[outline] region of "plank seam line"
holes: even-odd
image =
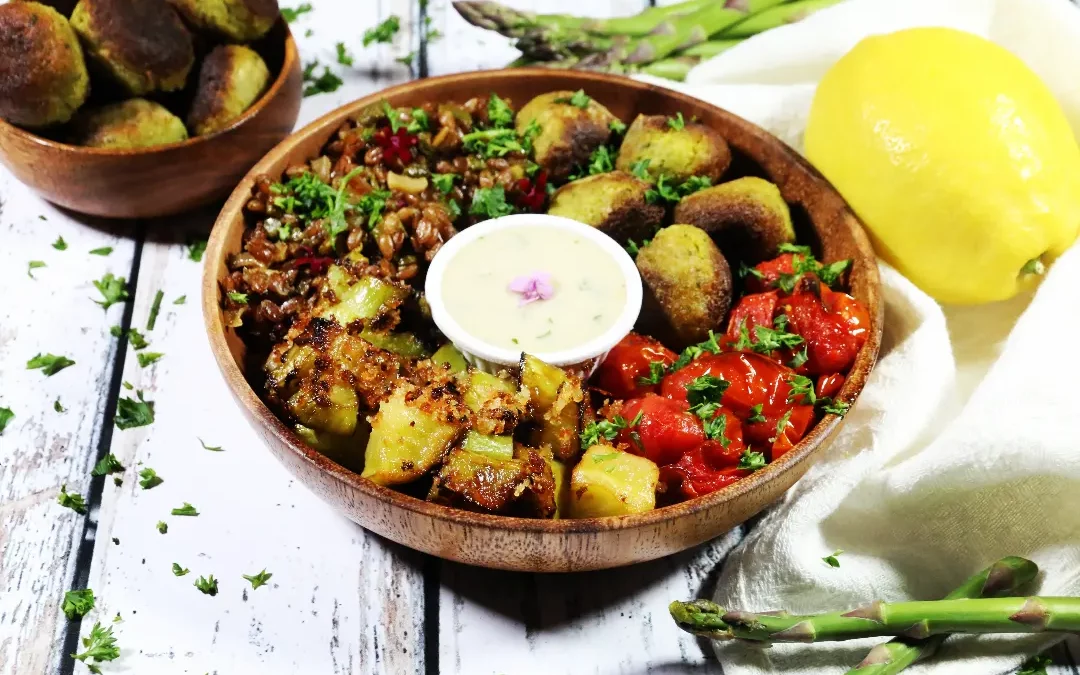
[[[416,30],[418,34],[419,45],[418,52],[418,75],[420,79],[427,78],[429,74],[427,39],[428,32],[426,28],[428,3],[420,0],[418,0],[418,19],[416,23]]]
[[[440,675],[440,643],[441,639],[440,622],[440,614],[441,560],[426,554],[422,569],[423,574],[424,632],[423,640],[424,650],[424,675]]]

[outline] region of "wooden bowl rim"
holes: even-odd
[[[764,129],[719,107],[674,90],[618,76],[584,71],[556,71],[540,68],[517,68],[452,74],[408,82],[372,93],[329,112],[284,139],[252,168],[229,197],[214,224],[208,244],[203,272],[202,299],[204,319],[211,350],[233,395],[249,414],[303,461],[348,486],[384,503],[434,519],[465,527],[552,535],[638,529],[648,527],[717,507],[739,499],[808,459],[842,421],[837,415],[826,414],[795,447],[778,460],[724,488],[707,495],[640,514],[595,518],[546,520],[479,513],[431,503],[373,483],[309,447],[266,406],[246,380],[227,345],[220,307],[217,269],[225,263],[224,241],[230,221],[240,216],[256,177],[302,142],[337,125],[356,112],[383,99],[389,99],[418,87],[436,86],[480,78],[490,80],[495,91],[501,79],[529,77],[572,77],[584,85],[601,82],[630,90],[655,92],[690,106],[706,106],[787,150],[790,156],[845,204],[845,220],[855,225],[851,233],[861,254],[873,258],[865,273],[870,275],[873,327],[836,399],[851,402],[859,395],[875,363],[881,339],[884,312],[880,297],[880,280],[872,248],[860,222],[833,187],[802,156]]]
[[[210,134],[190,137],[182,141],[139,148],[104,148],[81,146],[49,139],[0,119],[0,132],[21,137],[28,142],[63,153],[98,156],[111,156],[120,157],[145,156],[193,146],[213,140],[240,127],[259,114],[280,93],[291,70],[299,60],[299,54],[297,46],[287,22],[279,18],[285,32],[284,39],[284,49],[281,67],[277,76],[265,93],[252,105],[226,127]]]

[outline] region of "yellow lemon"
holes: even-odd
[[[823,78],[813,100],[805,136],[806,155],[839,190],[869,228],[878,254],[938,301],[952,303],[982,303],[1010,298],[1072,244],[1080,231],[1080,150],[1061,108],[1043,82],[1017,56],[981,37],[948,28],[916,28],[863,40],[832,66]]]

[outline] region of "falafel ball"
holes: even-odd
[[[559,180],[567,178],[575,168],[586,165],[592,153],[607,142],[611,134],[610,126],[617,118],[604,106],[580,92],[564,91],[553,91],[533,98],[518,111],[515,120],[516,132],[523,135],[534,120],[540,126],[540,132],[533,140],[534,160],[548,172],[549,178]]]
[[[647,202],[646,195],[651,185],[625,172],[615,171],[585,177],[571,182],[558,189],[552,197],[547,213],[573,219],[599,229],[624,245],[630,240],[640,242],[651,237],[660,226],[665,214],[664,206]]]
[[[188,117],[188,125],[193,135],[205,135],[225,128],[258,100],[270,81],[270,73],[263,59],[251,49],[238,45],[223,45],[214,49],[202,63],[194,102]]]
[[[182,14],[189,23],[198,29],[215,33],[229,40],[237,42],[249,42],[264,36],[274,25],[280,13],[277,0],[168,0]]]
[[[75,6],[77,0],[36,0],[40,3],[52,7],[66,17],[69,17]],[[22,0],[25,1],[32,1],[30,0]]]
[[[174,91],[182,88],[194,63],[194,50],[191,36],[174,10],[163,0],[79,0],[72,14],[71,23],[96,63],[133,95],[140,96],[156,91]]]
[[[676,224],[660,230],[648,245],[640,249],[635,260],[645,288],[643,308],[639,321],[649,332],[671,345],[680,348],[706,340],[710,330],[722,332],[722,324],[732,301],[732,278],[729,264],[706,232],[692,225]]]
[[[187,131],[182,121],[161,105],[141,98],[134,98],[93,109],[82,110],[74,119],[70,141],[78,145],[103,148],[136,148],[167,144],[188,139]]]
[[[674,221],[694,225],[708,232],[727,258],[752,265],[775,256],[780,244],[795,242],[795,236],[789,208],[776,185],[761,178],[747,176],[696,192],[683,198],[674,209]]]
[[[19,126],[38,128],[66,122],[84,102],[89,92],[89,79],[78,38],[67,20],[53,8],[33,2],[17,2],[0,5],[0,117]]]
[[[677,182],[683,182],[693,176],[705,176],[715,183],[731,163],[731,153],[728,144],[718,132],[698,122],[660,115],[638,115],[627,131],[616,162],[616,169],[630,172],[634,164],[643,160],[649,160],[645,169],[654,181],[664,174]]]

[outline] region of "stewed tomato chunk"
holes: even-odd
[[[852,366],[859,350],[866,341],[869,328],[869,317],[865,309],[851,296],[833,291],[822,285],[816,294],[811,292],[800,292],[782,299],[777,309],[788,317],[788,330],[799,335],[805,340],[807,357],[805,372],[817,375],[844,372]]]
[[[598,369],[594,377],[596,387],[618,398],[626,399],[657,391],[659,385],[647,383],[651,379],[658,381],[659,373],[653,378],[651,363],[659,363],[666,367],[676,360],[676,354],[653,338],[634,333],[630,333],[613,347]]]
[[[795,255],[791,253],[784,253],[773,259],[764,261],[753,267],[745,280],[747,291],[754,293],[762,292],[775,288],[782,275],[793,275],[795,271]]]
[[[773,328],[773,321],[779,297],[777,291],[768,291],[768,292],[748,294],[742,297],[730,313],[726,336],[731,343],[737,343],[740,339],[744,327],[748,336],[752,340],[755,334],[753,329],[757,326]]]
[[[669,490],[677,490],[681,498],[690,499],[705,495],[723,488],[752,473],[750,469],[739,469],[732,466],[715,465],[707,449],[703,446],[683,455],[677,463],[660,468],[660,480],[667,485]]]
[[[617,440],[627,445],[630,452],[644,456],[660,466],[677,461],[685,453],[701,445],[705,438],[702,419],[688,412],[688,404],[651,394],[625,402],[621,414],[630,425],[621,431]]]

